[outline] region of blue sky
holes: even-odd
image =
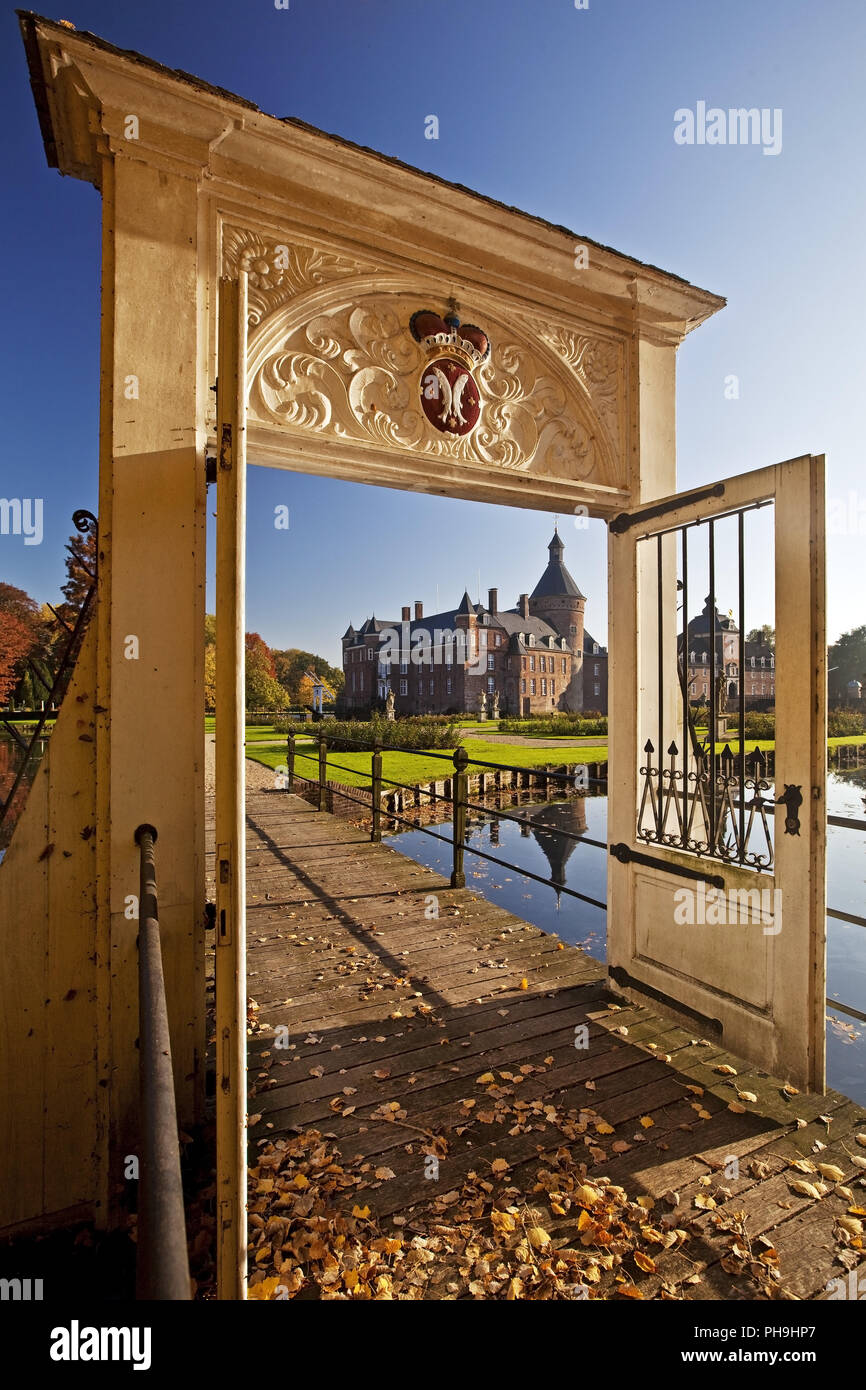
[[[565,0],[294,0],[278,11],[271,0],[152,0],[145,6],[67,0],[57,17],[246,96],[274,115],[292,115],[530,211],[727,296],[728,307],[687,339],[678,357],[678,485],[687,487],[811,451],[828,454],[828,495],[848,520],[835,522],[828,546],[829,636],[866,622],[863,552],[866,535],[863,429],[864,299],[866,6],[859,0],[703,0],[593,0],[581,11]],[[0,493],[45,498],[44,542],[26,548],[21,537],[0,537],[0,578],[53,601],[63,580],[63,548],[75,506],[96,507],[100,201],[95,190],[46,167],[14,12],[0,12],[0,102],[8,156],[2,260],[7,329],[2,342],[3,443]],[[249,484],[248,625],[276,646],[296,645],[336,658],[340,632],[373,610],[389,617],[414,600],[445,607],[494,584],[507,604],[534,585],[545,563],[553,518],[253,468]],[[708,106],[782,109],[782,153],[765,157],[760,147],[676,145],[673,112],[704,100]],[[578,532],[565,522],[566,562],[587,596],[587,626],[605,641],[606,534],[600,523]],[[290,506],[290,530],[275,533],[271,521],[277,503]],[[439,116],[440,139],[424,139],[425,116]],[[739,400],[725,399],[725,377],[739,377]],[[764,591],[764,573],[756,560],[752,591]]]

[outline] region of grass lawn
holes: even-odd
[[[608,758],[607,745],[602,743],[591,746],[569,744],[564,740],[561,749],[537,749],[469,738],[463,743],[471,759],[523,768],[541,768],[550,763],[588,764],[604,761]],[[453,767],[450,757],[444,759],[427,753],[407,754],[385,750],[383,754],[383,777],[410,785],[444,778],[451,775]],[[370,785],[370,753],[365,751],[328,752],[328,780],[366,787]],[[287,765],[285,743],[271,746],[261,743],[261,737],[249,737],[255,731],[253,725],[248,732],[248,757],[264,766],[275,768]],[[318,753],[308,744],[309,755],[301,757],[302,748],[296,744],[295,772],[312,780],[318,780]],[[768,740],[747,741],[746,748],[750,753],[756,745],[763,751],[774,750],[775,742]],[[827,741],[829,746],[866,742],[864,735],[851,738],[834,738]],[[272,729],[263,736],[271,739],[275,738]],[[724,744],[716,745],[716,754],[721,754]],[[737,743],[731,743],[732,752],[738,751]]]
[[[451,758],[432,757],[429,753],[407,754],[384,750],[383,755],[383,777],[411,785],[445,778],[454,772]],[[523,768],[542,768],[552,761],[550,751],[521,747],[503,748],[502,744],[469,739],[464,744],[470,758]],[[328,779],[350,785],[369,786],[371,754],[363,752],[336,752],[328,755]],[[577,764],[604,761],[607,757],[607,747],[569,747],[556,751],[558,761]],[[276,748],[254,747],[247,755],[255,761],[272,768],[286,765],[286,747]],[[318,780],[318,753],[302,758],[296,748],[295,772],[312,780]]]

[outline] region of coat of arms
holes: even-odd
[[[412,315],[410,322],[411,332],[427,355],[420,382],[421,403],[425,416],[433,427],[441,432],[460,436],[468,434],[477,424],[481,408],[480,391],[472,372],[486,360],[490,352],[489,339],[483,331],[473,325],[462,325],[454,313],[440,316],[431,311],[421,310]]]

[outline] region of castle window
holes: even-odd
[[[593,644],[593,654],[598,654],[599,650],[599,645],[596,641]]]
[[[599,683],[594,683],[594,695],[597,696],[600,694],[600,687]]]
[[[521,667],[522,671],[526,671],[527,667],[527,661],[526,657],[521,657]]]
[[[569,628],[570,634],[575,635],[577,634],[577,627],[575,624],[571,624]]]
[[[497,632],[495,635],[495,644],[498,648],[501,644],[501,634]]]
[[[526,693],[526,680],[524,677],[521,681],[521,693],[525,695]]]
[[[487,665],[488,671],[493,671],[495,668],[495,658],[493,654],[488,654]]]
[[[400,661],[400,674],[405,676],[408,672],[408,663],[405,661]]]
[[[561,668],[564,675],[567,673],[567,659],[563,656],[561,663]]]
[[[551,679],[550,684],[550,693],[555,696],[556,691],[555,690],[555,681]]]
[[[401,679],[399,683],[399,692],[401,696],[406,696],[408,692],[408,683],[406,679]]]
[[[597,676],[599,675],[599,664],[595,662],[594,667],[594,675]]]
[[[373,647],[369,647],[367,650],[367,657],[368,661],[374,659],[375,652]]]
[[[488,693],[492,695],[495,690],[495,682],[494,677],[488,677],[487,684],[487,689]]]
[[[529,659],[530,663],[530,670],[535,672],[536,666],[536,659],[534,655],[531,655]]]
[[[434,695],[434,680],[431,678],[429,682],[429,691],[430,695]]]
[[[542,678],[541,683],[541,694],[546,697],[547,694],[547,680]]]
[[[531,647],[535,645],[535,638],[534,634],[530,634],[528,638],[528,645]]]
[[[450,676],[446,680],[446,694],[450,695],[452,692],[452,680]]]
[[[542,672],[546,671],[546,657],[543,655],[541,655],[539,663],[539,668]]]
[[[536,680],[531,678],[530,685],[530,694],[534,696],[536,693]]]

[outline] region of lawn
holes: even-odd
[[[435,756],[428,752],[408,754],[385,750],[383,754],[383,778],[412,785],[445,778],[453,774],[453,763],[450,756]],[[507,746],[468,738],[464,744],[470,758],[470,773],[472,759],[524,768],[543,768],[552,761],[549,750]],[[369,752],[337,752],[328,754],[328,779],[348,785],[369,786],[371,781],[371,756]],[[604,761],[607,757],[606,746],[593,747],[568,747],[556,750],[557,762],[577,764]],[[286,751],[284,746],[275,748],[256,747],[246,755],[253,760],[271,768],[286,767]],[[318,780],[318,755],[316,751],[303,758],[296,746],[295,772],[312,780]]]
[[[592,746],[568,744],[552,749],[517,746],[469,738],[463,742],[470,759],[522,768],[542,768],[552,763],[574,764],[603,762],[608,758],[607,744],[599,743]],[[442,779],[453,774],[453,764],[450,756],[437,756],[429,752],[403,753],[384,750],[383,756],[383,778],[412,785]],[[331,781],[366,787],[371,784],[370,753],[364,750],[328,753],[328,777]],[[286,766],[285,741],[267,747],[267,741],[277,738],[272,731],[252,725],[248,731],[248,757],[264,766],[275,768]],[[309,744],[302,757],[302,748],[296,743],[296,774],[318,781],[318,753]],[[757,746],[761,751],[773,751],[776,743],[768,740],[746,741],[747,754]],[[828,746],[866,742],[864,736],[828,739]],[[716,745],[716,754],[721,754],[724,744]],[[738,752],[737,743],[731,743],[732,752]]]

